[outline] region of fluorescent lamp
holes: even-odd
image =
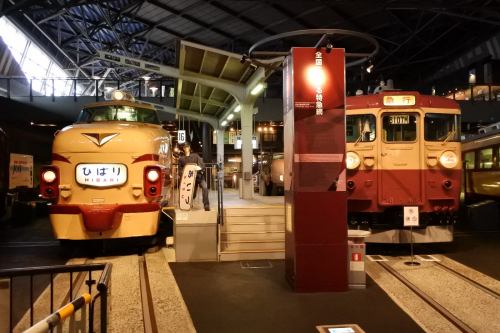
[[[222,127],[223,126],[226,126],[227,125],[227,121],[225,120],[221,122]]]
[[[265,87],[264,83],[260,82],[250,91],[251,95],[255,96],[262,92]]]
[[[227,120],[232,120],[234,118],[234,114],[230,114],[227,116]]]
[[[234,110],[234,112],[238,113],[239,111],[240,113],[241,107],[239,104]]]

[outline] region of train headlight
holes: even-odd
[[[351,169],[349,170],[356,169],[360,164],[360,158],[358,154],[354,152],[347,152],[346,157],[346,165],[347,169]]]
[[[56,178],[56,174],[55,172],[51,170],[46,170],[48,171],[43,172],[42,176],[44,181],[47,183],[53,183]]]
[[[456,167],[458,163],[458,158],[456,154],[454,152],[450,151],[444,151],[446,152],[442,153],[439,159],[440,164],[444,167],[449,169],[452,168]]]
[[[111,94],[111,98],[112,100],[121,101],[123,100],[130,101],[134,102],[135,100],[134,96],[127,92],[120,90],[114,90]]]
[[[156,169],[152,169],[147,172],[147,179],[151,182],[153,182],[157,181],[160,176],[159,172]]]

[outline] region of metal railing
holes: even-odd
[[[448,91],[445,97],[459,101],[500,101],[500,84],[470,84],[472,85],[462,87],[457,89]]]
[[[97,300],[100,299],[100,327],[99,332],[107,332],[108,302],[108,294],[110,285],[111,263],[105,263],[101,264],[64,265],[22,268],[8,269],[0,270],[0,280],[8,280],[9,284],[9,300],[8,304],[9,310],[9,332],[13,332],[14,328],[13,308],[14,282],[16,278],[29,277],[29,325],[31,328],[34,324],[34,276],[50,276],[50,308],[49,313],[54,313],[54,277],[58,274],[69,274],[69,288],[67,296],[68,300],[63,303],[70,303],[74,301],[74,289],[80,289],[73,286],[74,281],[73,277],[74,273],[86,274],[84,282],[88,287],[88,294],[92,295],[88,307],[89,318],[88,319],[88,332],[95,332],[95,327],[94,312]],[[93,279],[92,273],[98,271],[102,271],[98,281]]]
[[[30,101],[37,97],[52,97],[53,101],[57,97],[73,97],[75,101],[80,97],[95,97],[97,102],[100,98],[106,98],[106,94],[110,93],[116,89],[122,89],[130,92],[136,97],[141,98],[145,97],[152,98],[156,98],[161,102],[165,99],[174,97],[169,93],[174,84],[172,80],[165,79],[137,80],[124,81],[108,79],[57,78],[29,79],[25,77],[0,77],[0,96],[9,98],[22,97],[30,97]]]

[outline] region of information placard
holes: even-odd
[[[419,226],[419,207],[417,206],[405,206],[404,209],[404,226],[407,227]]]

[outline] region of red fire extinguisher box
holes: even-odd
[[[284,65],[284,94],[285,192],[286,226],[286,278],[297,292],[343,291],[347,289],[347,205],[345,161],[345,86],[344,49],[329,50],[312,48],[293,48]]]

